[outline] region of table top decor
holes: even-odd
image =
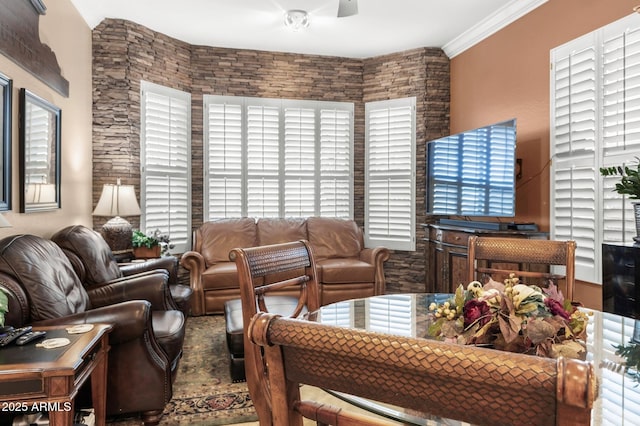
[[[588,314],[580,310],[569,300],[565,300],[562,294],[553,283],[543,289],[537,286],[521,284],[516,275],[512,274],[502,283],[490,279],[485,285],[477,281],[470,282],[465,289],[463,285],[459,286],[452,298],[440,304],[431,302],[429,309],[432,322],[428,329],[428,335],[462,344],[485,345],[501,350],[554,358],[561,356],[579,359],[586,358],[586,332],[588,321]]]

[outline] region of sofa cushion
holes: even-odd
[[[229,262],[229,253],[234,248],[244,248],[256,246],[256,223],[254,218],[240,218],[238,219],[224,219],[205,223],[197,230],[197,236],[200,246],[200,252],[204,258],[206,266],[208,267],[219,262]]]
[[[358,283],[371,283],[375,281],[375,266],[353,258],[334,258],[321,260],[316,262],[318,273],[318,278],[321,278],[323,285],[327,284]]]
[[[266,218],[257,220],[257,237],[258,245],[267,245],[284,243],[307,239],[307,231],[306,220],[302,218],[279,219]]]
[[[358,257],[362,247],[362,235],[360,230],[355,221],[333,218],[311,217],[307,219],[308,239],[314,251],[316,259]]]
[[[63,249],[70,259],[74,259],[75,255],[80,261],[79,267],[72,263],[78,276],[83,280],[83,284],[90,286],[104,283],[121,277],[122,273],[117,263],[109,246],[102,236],[94,230],[81,225],[71,225],[55,233],[50,239]]]
[[[202,275],[202,286],[205,291],[213,289],[239,289],[239,284],[237,270],[235,262],[221,262],[207,268]]]
[[[18,235],[4,238],[0,242],[0,271],[17,279],[30,297],[30,309],[31,321],[36,321],[61,317],[72,314],[83,312],[90,307],[89,297],[77,277],[69,260],[60,247],[52,241],[31,235]]]

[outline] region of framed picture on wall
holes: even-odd
[[[0,129],[1,133],[0,162],[0,211],[11,210],[11,161],[12,129],[12,88],[13,90],[12,80],[0,73]]]
[[[61,149],[61,109],[23,88],[20,91],[20,127],[19,131],[20,167],[21,212],[26,213],[53,210],[61,207],[60,183],[61,179],[60,153]]]

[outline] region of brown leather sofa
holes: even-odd
[[[61,247],[71,262],[76,273],[85,287],[89,288],[126,277],[130,277],[156,270],[166,270],[169,275],[169,286],[174,304],[173,307],[182,311],[186,318],[189,314],[191,306],[192,291],[189,287],[178,284],[177,268],[178,269],[177,258],[172,256],[166,256],[137,263],[118,264],[109,246],[99,233],[92,229],[81,225],[73,225],[64,228],[54,234],[51,238],[57,245]]]
[[[385,281],[383,264],[389,257],[388,249],[381,247],[365,249],[362,231],[354,221],[331,218],[312,217],[307,219],[257,219],[252,218],[226,219],[204,223],[193,233],[193,249],[182,256],[180,264],[190,271],[190,283],[194,293],[192,313],[196,315],[223,313],[225,301],[240,298],[239,284],[235,263],[229,260],[229,252],[234,248],[241,248],[303,240],[309,240],[316,258],[321,300],[322,305],[344,300],[381,294],[385,293]]]
[[[18,327],[30,324],[37,325],[109,323],[115,325],[109,337],[110,348],[108,360],[107,393],[107,415],[141,413],[145,425],[158,424],[164,408],[172,396],[172,384],[182,352],[186,322],[181,311],[172,309],[172,302],[167,283],[168,275],[165,271],[158,271],[102,285],[85,290],[66,255],[54,242],[33,235],[15,235],[0,240],[0,287],[8,294],[9,309],[5,316],[5,324]]]

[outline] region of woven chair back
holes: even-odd
[[[534,239],[486,237],[472,236],[468,242],[468,281],[481,280],[488,275],[497,280],[513,273],[526,283],[529,278],[537,284],[543,284],[550,280],[558,285],[566,298],[573,301],[575,282],[575,255],[576,245],[575,241],[538,240]],[[564,273],[553,273],[549,267],[556,265],[564,266]]]
[[[302,425],[302,417],[308,417],[322,424],[346,424],[375,425],[382,424],[377,420],[352,414],[347,410],[300,400],[299,385],[305,384],[371,399],[431,415],[482,425],[589,425],[592,407],[596,393],[596,379],[592,363],[573,359],[553,359],[418,338],[405,337],[327,325],[296,319],[281,318],[270,314],[258,314],[250,324],[249,335],[253,342],[263,347],[269,367],[268,378],[270,383],[274,426]]]
[[[320,297],[314,256],[308,241],[302,241],[246,248],[234,248],[230,254],[230,259],[236,263],[240,288],[244,329],[245,370],[247,383],[251,397],[262,425],[271,425],[270,391],[266,377],[266,369],[261,348],[248,341],[248,326],[253,316],[258,312],[269,312],[269,293],[276,292],[281,293],[288,290],[293,291],[298,295],[297,305],[289,315],[293,318],[297,317],[305,311],[314,311],[320,309]]]

